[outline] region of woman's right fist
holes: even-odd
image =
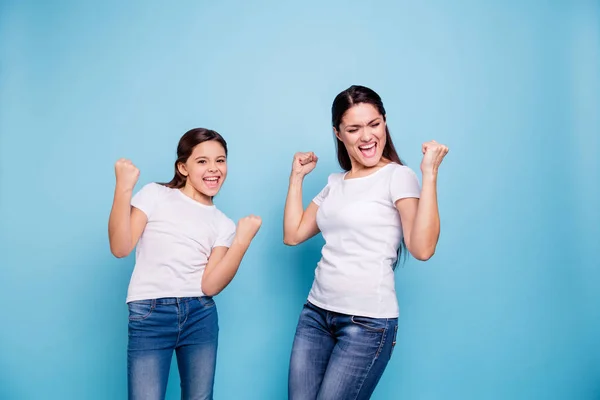
[[[300,152],[295,154],[292,167],[292,173],[303,177],[312,171],[315,167],[319,158],[312,152]]]
[[[133,190],[137,181],[139,177],[140,173],[139,169],[129,160],[123,158],[118,160],[115,164],[116,186],[124,190]]]

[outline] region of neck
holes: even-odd
[[[368,167],[363,164],[352,158],[351,159],[351,169],[348,173],[348,177],[352,178],[353,177],[360,177],[367,176],[383,167],[392,161],[386,159],[382,157],[376,165]]]
[[[187,181],[184,187],[179,190],[187,196],[196,201],[202,204],[207,205],[213,205],[212,197],[206,195],[202,193],[197,190]]]

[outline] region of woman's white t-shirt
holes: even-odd
[[[395,205],[396,201],[403,198],[420,198],[420,186],[416,175],[410,168],[391,162],[367,177],[344,179],[347,173],[334,173],[329,176],[327,185],[312,201],[319,206],[316,221],[325,241],[321,258],[315,272],[315,278],[307,300],[324,309],[345,314],[377,318],[396,318],[399,314],[398,302],[396,297],[393,267],[396,261],[403,234],[400,217]]]
[[[148,221],[136,247],[136,260],[127,295],[127,302],[168,297],[197,297],[203,295],[201,288],[202,276],[209,257],[213,248],[221,246],[229,247],[234,239],[236,227],[235,223],[213,205],[204,205],[190,198],[177,189],[172,189],[156,183],[151,183],[144,186],[131,200],[131,205],[139,209],[146,214]]]

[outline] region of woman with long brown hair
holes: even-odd
[[[423,182],[422,189],[415,173],[402,163],[395,149],[387,126],[385,110],[380,95],[365,86],[353,86],[338,94],[332,105],[332,123],[335,136],[339,163],[344,172],[329,175],[327,184],[305,210],[302,204],[302,184],[304,177],[314,169],[318,159],[314,153],[297,153],[294,157],[284,215],[284,244],[297,245],[321,232],[325,241],[311,291],[300,315],[293,345],[289,373],[289,400],[369,399],[390,360],[396,339],[399,312],[394,282],[394,269],[403,247],[418,260],[427,260],[434,254],[440,230],[436,185],[439,165],[448,151],[447,147],[432,141],[423,144],[421,169]]]

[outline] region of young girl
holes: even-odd
[[[340,166],[345,172],[331,174],[325,187],[304,211],[302,204],[302,184],[304,176],[315,168],[318,158],[312,153],[298,153],[294,157],[284,215],[284,243],[295,246],[321,232],[325,241],[321,259],[316,268],[314,283],[300,316],[293,345],[289,373],[289,396],[290,400],[369,399],[385,369],[395,344],[399,315],[393,272],[403,239],[409,252],[418,260],[426,260],[433,255],[440,231],[436,186],[438,167],[449,149],[433,141],[422,145],[423,159],[421,166],[423,185],[421,190],[415,172],[402,164],[396,152],[387,127],[385,111],[380,97],[373,90],[360,86],[353,86],[336,96],[332,108],[332,120]]]
[[[125,257],[136,247],[136,260],[127,295],[129,314],[127,363],[129,399],[164,399],[172,356],[175,350],[181,382],[182,399],[212,399],[218,337],[218,320],[216,307],[213,297],[223,290],[234,277],[245,253],[261,224],[261,218],[254,216],[242,218],[236,225],[213,205],[213,198],[219,191],[227,176],[227,143],[216,131],[199,128],[186,132],[178,143],[174,178],[167,184],[152,183],[145,185],[132,199],[132,193],[140,172],[130,161],[122,159],[115,164],[116,188],[109,223],[110,251],[117,257]]]

